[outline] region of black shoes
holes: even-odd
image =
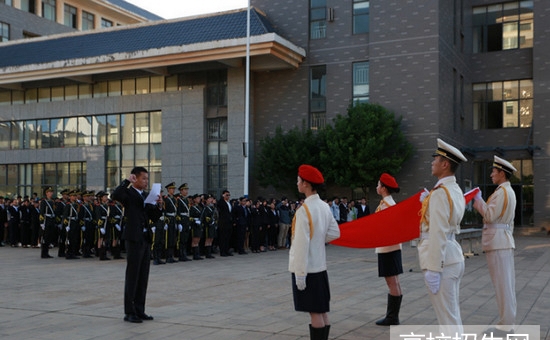
[[[139,318],[142,320],[148,321],[153,320],[154,320],[154,317],[150,315],[144,314],[139,314],[138,317]]]
[[[143,322],[142,319],[137,316],[132,314],[127,314],[129,315],[125,315],[124,320],[125,321],[133,323],[141,323]]]

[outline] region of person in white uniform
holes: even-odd
[[[455,147],[437,138],[438,147],[433,155],[434,159],[431,164],[431,174],[439,179],[432,190],[421,196],[422,205],[421,214],[421,238],[418,244],[419,262],[424,275],[429,297],[442,332],[451,337],[456,333],[462,334],[463,330],[459,302],[459,294],[460,282],[464,272],[464,258],[461,246],[455,239],[455,235],[460,232],[460,224],[465,211],[465,201],[462,190],[456,182],[455,173],[460,163],[468,161],[464,155]]]
[[[292,274],[292,283],[295,311],[308,312],[311,318],[310,331],[310,339],[315,340],[328,340],[330,325],[328,317],[330,297],[330,292],[326,262],[325,244],[340,237],[340,231],[338,225],[332,214],[328,204],[321,200],[317,192],[318,188],[324,183],[323,175],[319,170],[310,165],[301,165],[298,170],[297,187],[299,192],[305,194],[306,198],[303,204],[296,212],[292,224],[292,240],[289,255],[289,270]]]
[[[398,275],[403,273],[401,249],[401,244],[396,244],[383,247],[377,247],[375,251],[378,257],[378,277],[384,277],[389,290],[387,297],[387,310],[386,315],[383,319],[376,321],[376,324],[382,326],[399,325],[399,314],[402,298],[402,292]],[[388,173],[384,173],[380,176],[376,190],[382,198],[375,212],[381,211],[397,204],[392,197],[392,193],[398,193],[400,189],[395,178]]]
[[[495,155],[490,177],[493,183],[498,186],[485,203],[480,192],[475,196],[474,208],[483,216],[482,249],[486,255],[490,276],[494,287],[499,314],[499,320],[496,327],[498,331],[508,332],[512,330],[515,324],[517,304],[515,290],[515,279],[514,254],[515,244],[513,234],[516,203],[516,197],[509,180],[516,169],[511,163]]]

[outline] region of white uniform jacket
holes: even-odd
[[[516,196],[508,180],[497,187],[493,194],[489,198],[486,203],[481,200],[476,200],[473,204],[483,217],[484,226],[482,233],[482,250],[486,251],[502,249],[515,249],[515,244],[513,236],[516,201]]]
[[[326,259],[325,244],[340,237],[340,230],[337,223],[332,214],[328,204],[321,200],[318,194],[313,194],[305,199],[304,203],[310,211],[313,234],[311,236],[309,218],[305,208],[302,206],[296,211],[293,223],[293,237],[289,254],[289,271],[298,276],[304,276],[308,273],[317,273],[326,270]]]
[[[455,234],[460,233],[460,223],[463,217],[465,209],[465,200],[462,191],[456,182],[455,176],[448,176],[439,180],[423,203],[423,215],[421,221],[421,239],[418,246],[420,269],[441,272],[445,266],[461,262],[465,262],[461,246],[455,239]]]
[[[396,204],[396,203],[391,195],[388,195],[382,199],[380,203],[376,209],[376,212],[378,212]],[[396,250],[400,250],[401,248],[401,244],[395,244],[397,245],[393,245],[382,247],[378,247],[375,249],[375,253],[388,253]]]

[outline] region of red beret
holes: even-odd
[[[304,180],[310,183],[315,184],[320,184],[324,183],[324,179],[322,173],[316,168],[310,165],[304,165],[306,164],[299,166],[298,172],[298,176],[302,178]]]
[[[380,182],[385,186],[389,188],[395,189],[399,188],[398,184],[393,176],[390,175],[386,173],[383,173],[380,177]]]

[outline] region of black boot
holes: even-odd
[[[212,246],[207,246],[206,249],[206,258],[210,259],[214,259],[215,258],[212,254]]]
[[[310,325],[312,324],[309,325],[310,335],[310,340],[325,340],[325,331],[326,327],[320,328],[315,328]]]
[[[199,247],[197,246],[198,247],[193,247],[194,254],[193,259],[194,260],[202,260],[204,259],[200,256]]]
[[[154,257],[153,264],[156,265],[161,265],[167,263],[163,261],[160,256],[160,251],[158,250],[154,250],[153,253],[154,253]]]
[[[399,313],[402,299],[402,295],[398,296],[395,296],[388,294],[388,300],[386,318],[376,321],[376,324],[383,326],[398,325],[400,324],[399,319]]]
[[[167,258],[166,262],[169,263],[174,263],[178,262],[174,257],[174,250],[173,248],[169,248],[167,251]]]
[[[49,249],[47,244],[43,243],[41,245],[41,258],[51,258],[54,256],[50,256],[49,253]]]
[[[113,258],[116,259],[123,259],[125,258],[121,256],[121,253],[120,246],[114,246],[113,248],[112,246],[112,250]]]
[[[325,335],[324,340],[328,340],[329,336],[330,327],[331,327],[330,325],[326,325],[324,329],[325,330],[324,337]]]
[[[184,262],[189,261],[191,261],[191,259],[186,256],[186,247],[181,247],[180,252],[179,260]]]
[[[100,249],[99,247],[99,256],[100,254],[99,260],[101,261],[110,260],[109,256],[108,258],[106,254],[106,249],[105,247],[101,247]]]

